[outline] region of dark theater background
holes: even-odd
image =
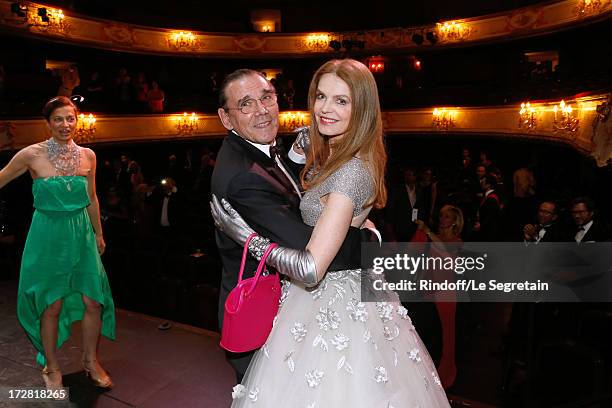
[[[378,84],[388,156],[387,185],[390,193],[387,208],[370,213],[385,241],[409,241],[418,228],[403,218],[415,204],[399,196],[416,187],[420,218],[435,231],[441,207],[449,203],[461,208],[465,220],[462,241],[524,242],[526,224],[535,224],[542,201],[554,202],[560,241],[574,242],[573,199],[586,196],[594,205],[595,222],[607,233],[600,240],[612,240],[612,164],[610,0],[378,1],[374,2],[233,0],[228,2],[77,0],[34,2],[0,0],[0,169],[22,148],[50,137],[40,109],[54,95],[79,96],[80,117],[75,141],[94,150],[97,156],[97,188],[107,249],[102,257],[117,310],[117,341],[101,340],[100,356],[116,385],[110,392],[96,389],[85,379],[80,362],[80,336],[72,336],[59,352],[65,386],[70,387],[70,401],[53,402],[59,406],[137,407],[229,407],[235,378],[219,344],[217,312],[221,267],[209,205],[211,180],[217,152],[226,134],[217,116],[219,86],[226,75],[243,66],[264,72],[276,87],[280,112],[280,139],[287,149],[295,138],[293,129],[309,124],[307,93],[312,74],[328,59],[350,57],[367,64]],[[458,303],[455,336],[457,376],[446,392],[453,407],[612,407],[612,303],[543,304],[499,303]],[[32,215],[32,179],[27,173],[0,190],[0,389],[43,386],[34,351],[16,318],[16,306],[21,256]],[[167,215],[169,225],[160,226],[160,193],[169,187],[176,187]],[[494,211],[480,211],[487,192],[481,180],[492,180],[496,199]],[[26,406],[1,397],[0,406]],[[426,340],[430,334],[415,321],[416,330]],[[432,357],[441,358],[433,345]]]

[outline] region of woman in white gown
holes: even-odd
[[[383,207],[386,200],[384,177],[386,162],[380,108],[375,80],[366,66],[354,59],[328,61],[315,73],[310,86],[308,99],[312,121],[307,159],[302,179],[306,191],[300,206],[304,222],[315,227],[305,251],[276,248],[266,262],[280,271],[292,271],[303,277],[302,281],[284,281],[280,309],[267,342],[255,355],[241,384],[234,386],[232,407],[306,407],[317,408],[356,407],[379,408],[450,407],[431,358],[411,322],[406,309],[402,307],[394,293],[383,293],[391,302],[361,302],[361,280],[370,278],[367,270],[326,271],[351,226],[362,226],[372,207]],[[213,213],[217,226],[241,244],[252,230],[225,201],[222,205],[213,197]],[[256,255],[268,244],[264,237],[259,237],[249,249]],[[292,256],[283,255],[283,251],[293,251]]]

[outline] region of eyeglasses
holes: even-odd
[[[250,98],[243,101],[238,108],[233,108],[225,107],[224,110],[240,110],[244,114],[251,114],[257,111],[258,107],[257,101],[261,102],[262,106],[265,108],[273,106],[277,103],[277,95],[274,93],[268,93],[260,98]]]

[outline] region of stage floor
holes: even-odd
[[[123,310],[117,308],[117,340],[113,342],[102,337],[99,358],[114,380],[115,386],[110,392],[97,389],[86,379],[80,363],[80,323],[75,323],[72,330],[73,334],[58,353],[63,373],[64,385],[70,388],[70,400],[61,402],[21,403],[10,402],[0,398],[0,407],[93,407],[110,408],[133,407],[185,407],[227,408],[231,402],[231,391],[235,383],[235,375],[218,344],[220,334],[179,323],[172,323],[172,328],[165,331],[157,329],[163,319]],[[43,383],[35,359],[36,353],[18,322],[15,311],[17,288],[17,281],[0,281],[0,381],[0,387],[42,387]],[[459,361],[460,374],[456,385],[449,395],[453,407],[485,408],[498,406],[500,373],[497,360],[484,359],[489,364],[474,364],[473,355]],[[479,336],[481,341],[475,349],[491,349],[491,344],[484,345],[482,340],[490,338],[486,335]],[[476,376],[480,381],[472,381]]]
[[[117,340],[113,342],[103,338],[100,345],[99,357],[115,382],[115,386],[112,390],[104,392],[92,386],[86,378],[80,363],[80,323],[73,324],[73,335],[59,352],[65,387],[70,387],[70,401],[37,403],[12,403],[0,398],[0,407],[49,407],[101,407],[105,408],[138,407],[196,407],[225,408],[230,405],[232,388],[235,384],[234,372],[225,360],[224,352],[218,346],[219,334],[182,324],[174,324],[171,329],[164,331],[157,329],[164,320],[119,309],[117,313]],[[39,368],[35,364],[35,351],[18,323],[15,310],[17,286],[15,282],[1,281],[0,286],[0,377],[0,387],[42,387],[42,381]]]

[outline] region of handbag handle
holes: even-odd
[[[244,245],[243,253],[242,258],[240,270],[238,279],[238,283],[242,282],[242,278],[246,262],[247,255],[248,251],[248,246],[250,242],[254,237],[258,235],[257,233],[253,232],[248,237]]]
[[[259,277],[263,270],[265,266],[265,261],[269,254],[274,248],[278,246],[276,243],[273,243],[268,246],[263,254],[259,263],[251,286],[246,294],[250,294],[254,289]],[[245,243],[243,253],[239,275],[238,280],[238,285],[243,279],[243,275],[247,257],[248,251],[248,246],[250,242],[258,234],[254,232],[249,235]]]
[[[265,263],[266,259],[272,250],[278,246],[279,245],[275,243],[271,243],[266,249],[263,255],[262,256],[257,268],[256,273],[254,277],[253,282],[250,288],[246,294],[248,296],[254,289],[262,272],[265,267]]]

